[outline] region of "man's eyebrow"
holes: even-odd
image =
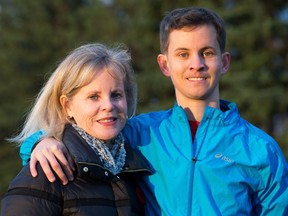
[[[200,49],[202,50],[211,49],[215,50],[215,47],[211,46],[206,46]]]
[[[182,47],[178,47],[180,48],[177,48],[173,51],[189,51],[190,49]]]
[[[183,47],[178,47],[180,48],[176,48],[174,51],[174,52],[181,51],[188,51],[191,49]],[[199,50],[201,51],[209,49],[211,49],[215,50],[215,47],[211,46],[206,46],[204,47],[203,47]]]

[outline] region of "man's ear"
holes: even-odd
[[[222,54],[222,73],[220,74],[224,74],[229,70],[231,59],[231,54],[228,52],[226,52]]]
[[[73,116],[72,110],[71,110],[70,106],[70,102],[67,96],[65,95],[61,95],[60,98],[60,103],[62,107],[63,110],[67,116]]]
[[[169,77],[170,77],[169,69],[167,64],[168,64],[167,60],[167,56],[163,54],[159,54],[157,58],[157,61],[160,68],[164,76]]]

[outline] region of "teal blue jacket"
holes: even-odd
[[[146,177],[141,184],[146,197],[146,201],[148,205],[148,215],[178,216],[199,215],[266,215],[288,215],[288,168],[286,160],[276,142],[268,135],[240,117],[237,107],[234,103],[221,100],[221,110],[207,107],[193,142],[188,121],[183,109],[176,105],[171,110],[142,114],[129,120],[123,132],[133,148],[140,150],[150,163],[151,167],[157,172],[153,175]],[[31,146],[35,143],[28,140],[22,144],[22,160],[27,160],[30,156]]]

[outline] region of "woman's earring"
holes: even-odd
[[[72,117],[70,116],[66,116],[66,118],[67,122],[72,124],[73,122],[73,115]]]
[[[120,119],[120,121],[121,123],[125,121],[125,123],[128,119],[128,116],[126,115],[124,119]]]

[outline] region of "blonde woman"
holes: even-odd
[[[11,183],[2,202],[1,215],[27,215],[31,216],[48,215],[106,215],[145,215],[143,198],[137,185],[138,180],[144,175],[152,173],[145,161],[127,144],[121,132],[127,121],[127,117],[134,114],[136,106],[136,86],[130,56],[125,49],[113,48],[109,49],[102,44],[87,44],[76,49],[66,57],[51,76],[39,94],[32,110],[21,133],[12,140],[19,143],[26,139],[28,135],[43,128],[47,136],[53,137],[63,142],[73,157],[75,163],[74,180],[64,187],[59,179],[54,184],[48,181],[41,167],[37,166],[38,174],[37,178],[32,177],[29,170],[29,166],[25,166]]]

